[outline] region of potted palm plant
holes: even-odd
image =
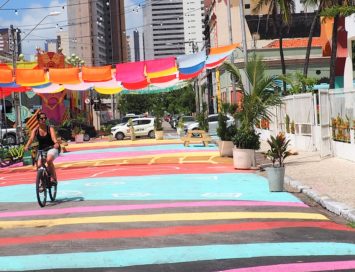
[[[292,154],[287,150],[290,140],[286,140],[284,133],[280,133],[275,137],[271,136],[269,140],[267,141],[270,147],[270,149],[266,152],[266,156],[272,161],[272,167],[266,168],[269,184],[269,191],[283,191],[284,182],[285,168],[284,160]]]
[[[183,137],[185,135],[184,124],[183,118],[182,115],[179,119],[177,127],[177,132],[180,137]]]
[[[134,127],[133,122],[131,117],[128,122],[129,126],[129,131],[131,138],[132,141],[136,140],[135,128]]]
[[[84,140],[84,135],[85,131],[80,127],[79,126],[75,126],[72,131],[76,143],[82,143]]]
[[[163,132],[162,120],[160,115],[156,115],[155,118],[154,122],[155,134],[155,139],[158,140],[163,140],[164,133]]]
[[[217,134],[220,139],[218,143],[219,150],[221,158],[222,157],[232,157],[233,155],[233,149],[234,145],[232,139],[235,135],[236,133],[236,129],[235,125],[232,125],[228,127],[227,120],[227,113],[230,108],[230,104],[226,103],[222,105],[222,110],[218,115],[218,123]]]
[[[242,127],[237,130],[235,135],[233,138],[233,144],[236,146],[233,149],[233,164],[235,169],[250,169],[253,164],[254,166],[255,158],[255,150],[258,150],[260,147],[260,141],[259,136],[253,128],[248,128]]]
[[[233,143],[250,143],[250,146],[254,148],[259,146],[256,141],[259,137],[254,128],[261,119],[270,120],[271,116],[270,108],[282,104],[281,96],[275,88],[276,82],[280,77],[278,76],[266,76],[266,66],[261,57],[254,54],[249,60],[245,70],[248,81],[249,89],[244,85],[245,79],[242,77],[238,67],[231,63],[227,62],[223,66],[236,80],[237,91],[241,93],[241,100],[240,107],[235,115],[235,119],[237,123],[237,133]],[[255,150],[249,153],[251,157],[250,160],[255,163]],[[235,147],[240,149],[245,144],[240,144]],[[233,151],[233,155],[238,154]]]
[[[158,140],[163,140],[163,134],[164,136],[163,129],[162,120],[164,113],[165,108],[164,101],[165,101],[163,95],[161,94],[156,94],[153,99],[153,110],[155,118],[154,122],[155,134],[155,139]]]

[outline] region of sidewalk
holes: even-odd
[[[286,175],[285,182],[293,189],[306,195],[330,211],[345,218],[350,221],[355,222],[355,163],[350,161],[332,157],[321,160],[318,152],[306,152],[298,151],[299,155],[294,155],[286,159]],[[267,150],[267,144],[263,142],[261,149],[262,152]]]

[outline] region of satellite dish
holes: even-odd
[[[85,104],[90,104],[90,99],[88,98],[85,99]]]

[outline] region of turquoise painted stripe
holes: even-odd
[[[217,151],[218,149],[216,145],[212,144],[206,147],[200,144],[199,146],[198,144],[194,145],[192,144],[188,147],[183,146],[183,144],[167,144],[165,145],[161,145],[139,146],[123,147],[111,148],[107,148],[92,150],[88,150],[74,151],[67,153],[63,153],[60,155],[67,156],[68,156],[72,154],[87,154],[104,153],[115,152],[113,153],[120,152],[129,152],[150,151],[159,151],[176,150],[199,151],[207,151],[205,150],[212,151]]]
[[[328,256],[355,255],[355,244],[343,243],[322,242],[318,243],[316,242],[304,243],[297,242],[293,243],[270,243],[218,245],[190,246],[159,248],[133,249],[112,251],[54,254],[49,254],[0,257],[0,271],[32,270],[55,269],[92,268],[125,267],[140,265],[145,265],[202,261],[228,259],[282,256]]]
[[[255,174],[237,173],[229,173],[227,174],[198,174],[141,176],[94,178],[67,181],[59,183],[57,199],[70,198],[82,198],[85,200],[244,200],[263,201],[286,202],[301,202],[291,194],[286,192],[274,193],[269,192],[267,180],[265,178]],[[36,202],[35,189],[34,185],[30,184],[0,187],[0,202]]]

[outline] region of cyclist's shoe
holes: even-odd
[[[58,184],[57,180],[56,180],[53,178],[51,178],[51,183],[50,181],[51,186],[56,186]]]

